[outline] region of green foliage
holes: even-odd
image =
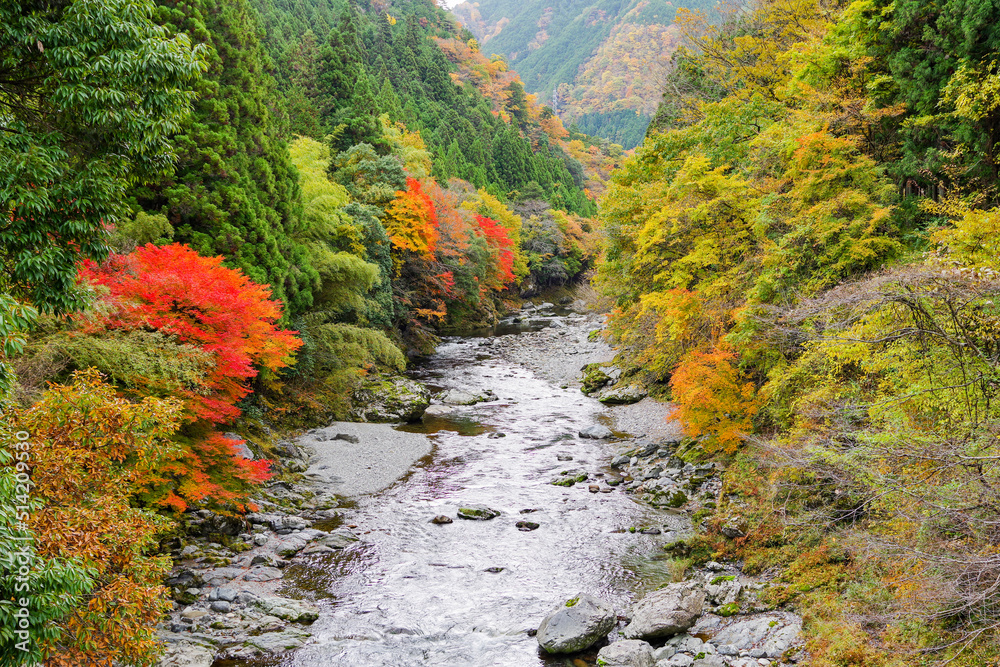
[[[83,259],[101,259],[109,253],[106,226],[122,223],[127,217],[124,193],[126,186],[170,171],[174,154],[169,138],[189,112],[193,86],[202,66],[186,35],[176,36],[151,22],[152,3],[143,0],[77,1],[32,9],[9,3],[0,8],[0,111],[0,220],[0,367],[0,398],[10,390],[13,381],[4,359],[18,352],[23,343],[22,333],[32,324],[36,311],[65,313],[83,305],[83,296],[76,288],[76,264]]]
[[[205,256],[224,255],[229,265],[240,269],[256,283],[270,285],[274,297],[286,303],[286,313],[295,314],[311,306],[318,275],[301,244],[294,238],[299,216],[299,188],[281,126],[283,110],[278,103],[277,86],[269,70],[269,62],[260,42],[256,13],[247,1],[198,0],[193,3],[161,0],[156,18],[172,30],[186,33],[202,47],[209,68],[198,87],[193,116],[171,135],[178,158],[176,175],[133,193],[144,210],[163,212],[175,229],[174,241],[186,243]]]
[[[0,170],[5,176],[0,182],[0,260],[3,266],[0,289],[47,312],[69,312],[81,303],[75,287],[76,262],[85,258],[102,259],[108,253],[105,226],[124,219],[124,189],[135,181],[152,178],[170,170],[174,151],[170,138],[188,114],[192,97],[191,85],[197,78],[201,65],[189,39],[155,25],[150,17],[154,4],[139,0],[79,0],[33,9],[10,3],[0,8],[0,70],[6,72],[0,85]]]
[[[296,0],[284,7],[265,0],[255,0],[267,25],[276,27],[267,44],[274,60],[292,58],[292,64],[282,67],[280,86],[286,91],[294,122],[317,138],[312,124],[316,118],[337,156],[364,142],[378,155],[400,154],[411,177],[423,177],[394,142],[394,124],[401,121],[411,131],[418,131],[427,148],[435,157],[433,176],[442,183],[456,177],[512,197],[532,182],[539,184],[544,197],[553,207],[590,215],[595,207],[582,190],[583,174],[576,171],[574,160],[558,146],[557,131],[537,117],[539,110],[516,77],[482,64],[483,56],[470,50],[447,12],[421,2],[390,8],[396,19],[391,25],[384,11],[360,11],[357,7],[307,0]],[[475,81],[456,86],[453,76],[475,70]],[[315,23],[301,20],[309,14],[317,17]],[[323,45],[317,52],[310,40]]]
[[[179,343],[175,337],[159,331],[133,330],[129,331],[110,331],[98,336],[89,336],[71,332],[57,334],[39,341],[38,345],[51,347],[47,352],[65,355],[72,362],[68,370],[97,369],[115,384],[129,390],[133,395],[167,397],[198,389],[204,385],[208,370],[214,363],[212,354],[194,345]]]

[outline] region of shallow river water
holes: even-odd
[[[345,551],[314,556],[290,569],[283,594],[314,598],[323,609],[312,643],[276,663],[287,667],[352,666],[511,666],[582,664],[544,656],[529,633],[556,604],[581,592],[597,595],[623,611],[643,588],[660,583],[668,574],[659,536],[629,532],[628,528],[650,526],[682,530],[687,519],[640,505],[617,488],[611,493],[589,493],[587,485],[618,477],[607,464],[616,447],[615,443],[577,438],[578,430],[595,423],[610,423],[602,405],[573,388],[561,389],[522,366],[490,354],[477,337],[447,339],[416,373],[419,378],[437,388],[458,388],[476,393],[493,389],[499,400],[463,408],[450,415],[403,428],[432,434],[433,452],[413,467],[408,476],[381,492],[357,498],[342,518],[363,540]],[[456,520],[443,526],[430,523],[435,515],[455,516],[459,505],[483,504],[503,513],[490,521]],[[568,489],[549,482],[562,471],[579,468],[589,473],[591,480]],[[522,519],[540,524],[538,530],[522,531],[514,525]],[[592,654],[573,657],[592,665]]]

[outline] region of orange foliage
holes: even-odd
[[[731,363],[735,356],[732,352],[716,348],[709,352],[692,351],[686,354],[674,372],[671,381],[673,398],[677,405],[670,417],[679,419],[690,437],[708,436],[703,444],[707,452],[722,449],[729,453],[735,452],[741,442],[743,434],[751,431],[752,421],[759,407],[753,383],[745,380],[738,368]]]
[[[169,559],[144,555],[168,522],[151,512],[131,507],[130,502],[150,472],[155,470],[173,446],[169,439],[181,418],[182,406],[177,400],[147,398],[137,404],[121,397],[94,370],[75,373],[69,385],[52,386],[35,406],[6,415],[16,427],[31,434],[33,496],[43,503],[30,517],[29,524],[37,536],[37,551],[45,557],[76,558],[94,572],[95,584],[83,604],[61,623],[64,635],[58,646],[46,647],[49,656],[45,664],[60,667],[84,665],[106,667],[122,663],[149,664],[157,649],[155,625],[170,605],[161,581],[169,567]]]
[[[413,178],[407,178],[407,190],[396,191],[396,197],[387,209],[386,230],[392,243],[397,249],[410,251],[422,255],[430,255],[434,252],[438,239],[438,228],[439,222],[434,204],[424,192],[421,182]]]

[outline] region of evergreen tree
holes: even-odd
[[[259,41],[255,13],[245,0],[160,0],[159,20],[175,31],[188,33],[205,51],[209,68],[199,87],[194,113],[174,139],[179,156],[175,178],[163,179],[154,186],[135,191],[139,203],[147,210],[163,209],[176,229],[174,240],[188,243],[204,256],[225,255],[229,264],[240,269],[255,282],[270,285],[274,297],[287,303],[290,312],[300,312],[312,303],[311,289],[317,277],[305,258],[303,248],[291,238],[299,217],[299,188],[286,145],[279,133],[276,83],[265,65],[269,61]]]

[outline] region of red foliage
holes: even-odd
[[[175,336],[178,342],[199,347],[212,355],[213,361],[201,388],[179,391],[188,425],[178,437],[179,445],[144,482],[143,501],[181,511],[191,502],[210,500],[220,504],[243,500],[247,489],[269,478],[269,460],[245,460],[235,455],[238,441],[230,440],[214,429],[214,425],[228,422],[241,415],[236,403],[250,392],[247,382],[258,374],[258,367],[273,371],[287,365],[301,343],[292,332],[275,326],[281,316],[281,304],[270,299],[270,288],[250,281],[242,272],[222,266],[222,257],[205,258],[181,243],[162,247],[149,244],[126,256],[115,256],[100,266],[89,262],[80,269],[81,278],[109,289],[101,315],[92,316],[82,324],[84,331],[152,329]]]
[[[184,397],[191,420],[204,419],[214,423],[228,422],[241,414],[235,404],[250,392],[247,381],[258,374],[255,364],[272,371],[287,365],[291,356],[302,344],[291,331],[278,329],[275,324],[281,317],[281,304],[270,300],[270,288],[251,282],[241,271],[224,267],[222,257],[202,257],[185,245],[177,244],[161,247],[149,244],[126,256],[116,256],[99,267],[90,261],[79,271],[82,278],[110,289],[111,312],[86,324],[91,329],[129,329],[150,328],[175,336],[179,342],[195,345],[211,353],[216,360],[206,380],[204,393],[189,392]]]
[[[487,242],[497,259],[499,277],[502,284],[509,284],[516,280],[513,272],[514,256],[513,243],[508,235],[507,229],[492,219],[481,215],[476,215],[475,219],[486,238]]]

